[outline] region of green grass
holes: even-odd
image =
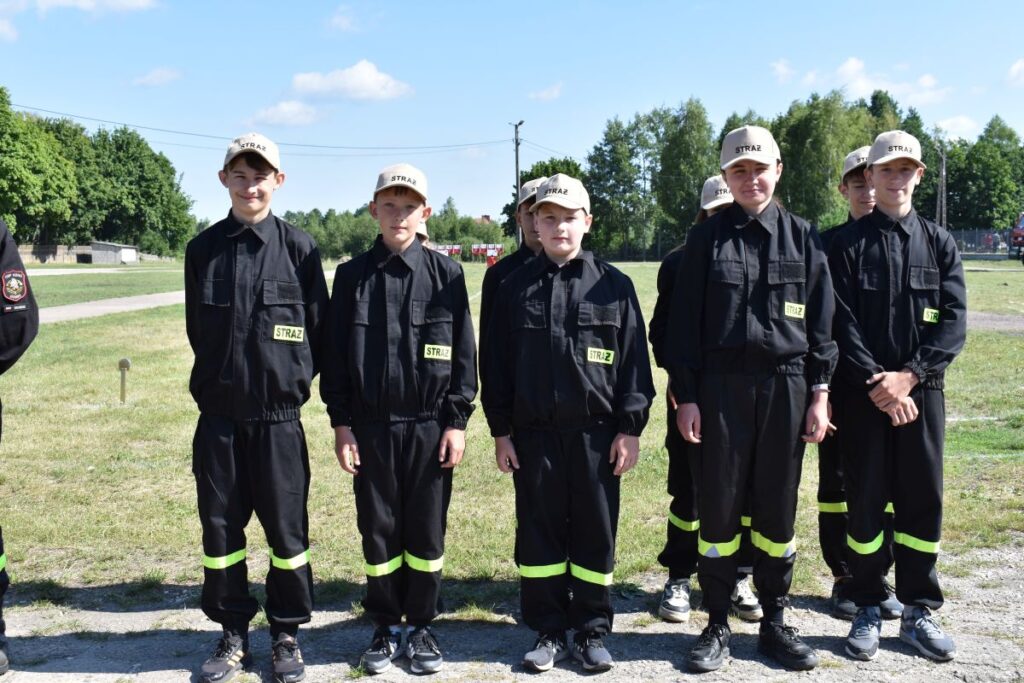
[[[44,326],[33,348],[3,379],[0,389],[5,409],[0,484],[7,493],[3,523],[16,600],[55,604],[79,601],[78,587],[119,585],[124,608],[160,601],[162,583],[197,585],[202,580],[200,535],[191,465],[191,441],[197,413],[186,387],[192,359],[184,334],[183,306],[170,307]],[[948,414],[956,419],[948,428],[944,548],[954,553],[1007,542],[1010,530],[1024,528],[1024,438],[1024,411],[1020,398],[1024,384],[1024,336],[998,333],[970,333],[966,349],[948,374]],[[446,549],[447,605],[461,618],[475,618],[491,608],[501,613],[517,602],[517,577],[513,561],[513,489],[511,479],[497,470],[482,411],[469,422],[467,458],[456,472]],[[319,603],[346,606],[358,595],[364,580],[350,478],[340,470],[332,453],[333,438],[322,405],[315,397],[303,412],[313,472],[309,504],[314,571],[321,588]],[[662,445],[666,424],[663,396],[658,396],[643,438],[641,463],[623,481],[615,591],[633,591],[641,573],[658,569],[656,559],[664,540],[668,499],[665,489],[667,454]],[[793,586],[797,593],[823,594],[827,572],[817,550],[815,449],[810,447],[804,467],[797,530],[801,551]],[[644,312],[653,310],[657,264],[623,264],[622,269],[634,279]],[[257,523],[249,526],[250,576],[258,583],[267,569],[266,545]],[[119,404],[118,358],[131,357],[127,404]],[[466,264],[470,297],[479,291],[484,266]],[[656,387],[663,393],[666,375],[655,369]],[[471,299],[475,319],[480,297]]]
[[[126,268],[116,273],[91,273],[60,275],[50,275],[31,277],[31,286],[39,307],[48,307],[111,298],[175,291],[184,289],[183,275],[180,264],[165,264],[165,269],[139,268]]]
[[[1024,315],[1024,268],[1017,262],[1017,267],[987,272],[965,272],[968,294],[968,310],[981,311],[993,313]]]

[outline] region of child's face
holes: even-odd
[[[529,211],[533,203],[528,201],[520,205],[516,213],[516,218],[518,223],[522,230],[524,244],[532,251],[536,253],[540,251],[542,247],[538,230],[536,224],[535,215]]]
[[[767,207],[773,196],[774,191],[782,172],[782,163],[768,164],[750,159],[744,159],[730,166],[723,174],[736,203],[740,205],[750,214],[755,215],[759,214]]]
[[[269,215],[272,193],[284,183],[285,175],[272,169],[262,170],[253,169],[243,158],[234,163],[230,168],[219,172],[220,181],[228,189],[233,213],[240,221],[254,224]]]
[[[535,226],[539,233],[541,243],[546,254],[553,261],[560,264],[565,263],[576,256],[580,250],[583,237],[589,230],[593,218],[582,209],[570,209],[548,202],[543,202],[535,213]]]
[[[431,207],[427,206],[419,194],[407,187],[391,187],[378,192],[369,207],[371,215],[377,220],[385,247],[394,252],[403,252],[416,238],[416,230],[420,222],[426,220],[431,214]]]
[[[874,189],[876,202],[881,210],[885,210],[887,214],[900,216],[905,215],[912,205],[913,192],[923,176],[924,169],[912,160],[908,158],[900,158],[881,164],[875,164],[867,169],[866,176],[869,183]]]
[[[875,191],[868,182],[863,171],[855,171],[848,174],[838,189],[848,203],[851,216],[856,220],[870,213],[875,205]]]

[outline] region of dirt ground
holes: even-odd
[[[897,623],[884,622],[881,653],[873,663],[854,662],[843,654],[843,641],[850,626],[826,615],[827,580],[823,578],[819,596],[797,595],[787,618],[818,651],[822,662],[812,673],[791,674],[762,658],[756,653],[756,626],[733,620],[732,659],[717,673],[703,675],[708,680],[742,681],[807,677],[828,681],[1017,681],[1024,680],[1024,624],[1020,607],[1024,601],[1024,535],[1006,547],[975,551],[957,558],[946,557],[943,565],[956,569],[941,577],[948,603],[940,612],[942,625],[955,637],[959,656],[949,664],[929,663],[897,639]],[[5,612],[12,651],[12,671],[1,679],[4,683],[139,682],[195,681],[193,671],[210,652],[218,633],[196,608],[199,590],[193,586],[162,587],[153,605],[127,609],[119,607],[118,588],[71,590],[71,598],[60,606],[18,605],[16,585],[12,591],[13,603]],[[706,621],[705,613],[695,612],[689,625],[669,625],[654,617],[663,577],[654,573],[641,577],[640,589],[615,596],[617,615],[614,634],[605,641],[616,660],[615,669],[598,677],[603,681],[679,680],[691,676],[685,669],[685,656]],[[519,664],[522,653],[532,644],[532,633],[514,623],[517,607],[513,599],[480,620],[439,619],[435,629],[445,653],[446,668],[432,679],[473,681],[533,679]],[[346,605],[326,605],[299,634],[310,682],[342,681],[358,677],[358,653],[368,644],[371,628]],[[270,681],[269,637],[265,628],[252,634],[255,667],[240,680],[246,683]],[[575,680],[588,676],[570,659],[543,676],[546,681]],[[393,669],[377,678],[382,681],[411,680],[406,660],[400,658]]]

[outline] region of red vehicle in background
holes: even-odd
[[[1010,232],[1008,254],[1010,258],[1020,258],[1023,265],[1024,263],[1024,212],[1022,212]]]

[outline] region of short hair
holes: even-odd
[[[226,172],[232,170],[238,162],[244,160],[249,167],[259,172],[278,172],[279,169],[274,167],[261,155],[255,152],[245,152],[234,157],[225,167]]]
[[[851,170],[842,177],[840,185],[845,185],[848,183],[848,179],[855,174],[859,174],[859,177],[866,181],[866,166],[861,166]]]

